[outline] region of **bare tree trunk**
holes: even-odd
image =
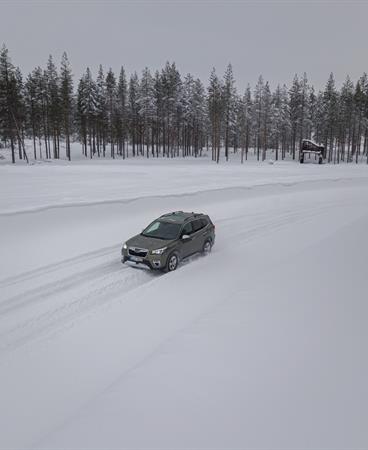
[[[24,142],[22,139],[22,137],[19,129],[18,124],[13,112],[11,112],[13,118],[17,133],[18,141],[19,145],[22,146],[24,159],[26,159],[27,163],[29,163],[28,157],[26,152]],[[15,161],[16,160],[12,161],[15,162]]]

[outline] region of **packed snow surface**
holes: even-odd
[[[204,158],[200,160],[169,160],[57,163],[0,167],[0,449],[256,449],[368,448],[368,310],[367,293],[368,167],[349,165],[333,166],[287,162],[214,165]],[[172,274],[162,274],[120,264],[120,245],[160,214],[173,210],[208,212],[216,226],[216,244],[209,257],[193,257]]]

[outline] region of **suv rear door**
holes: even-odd
[[[192,236],[193,244],[193,253],[202,251],[207,234],[207,232],[208,220],[204,218],[199,218],[201,219],[197,219],[193,220],[193,229],[194,231]]]

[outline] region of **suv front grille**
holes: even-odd
[[[138,248],[134,247],[129,247],[129,255],[133,256],[144,257],[147,255],[148,251],[147,249]]]

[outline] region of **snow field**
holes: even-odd
[[[13,203],[1,196],[0,345],[0,448],[168,448],[365,448],[368,444],[366,429],[368,360],[365,352],[367,310],[365,280],[365,262],[368,246],[365,236],[368,223],[368,174],[362,167],[300,166],[287,163],[261,166],[215,168],[209,163],[169,163],[163,166],[144,162],[115,166],[107,164],[22,168],[0,178],[13,197]],[[119,257],[121,243],[163,212],[181,209],[208,212],[216,225],[216,245],[209,257],[194,257],[173,274],[163,275],[121,265]]]

